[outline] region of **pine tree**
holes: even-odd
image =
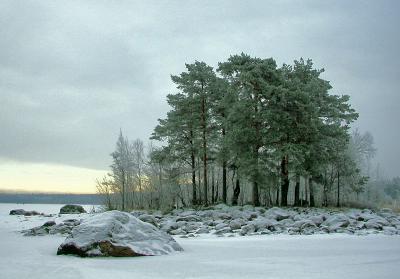
[[[251,57],[242,53],[241,55],[231,56],[227,62],[219,63],[219,71],[229,83],[236,95],[237,100],[233,105],[229,113],[229,124],[232,131],[230,134],[232,141],[231,148],[237,153],[240,164],[241,172],[252,182],[252,201],[254,206],[260,205],[259,196],[259,185],[264,182],[265,174],[268,170],[262,159],[262,153],[267,153],[267,147],[264,140],[269,125],[268,120],[269,112],[266,108],[272,92],[278,88],[280,79],[275,62],[272,58],[268,59],[251,58]]]

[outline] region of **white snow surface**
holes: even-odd
[[[56,256],[57,248],[66,238],[56,235],[25,237],[18,231],[40,225],[47,221],[54,220],[58,222],[70,218],[84,219],[91,214],[85,214],[48,217],[38,216],[8,216],[10,210],[20,208],[47,213],[57,213],[62,205],[32,205],[0,204],[0,279],[38,279],[55,278],[59,279],[102,278],[208,278],[328,278],[399,278],[400,270],[400,235],[376,235],[359,236],[343,234],[309,235],[268,235],[233,237],[218,237],[211,235],[200,236],[196,238],[176,239],[183,248],[184,252],[157,257],[111,258],[83,258],[71,256]],[[85,207],[89,211],[91,206]]]

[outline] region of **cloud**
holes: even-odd
[[[356,125],[374,135],[384,167],[390,175],[400,175],[400,171],[395,163],[400,154],[396,140],[400,135],[395,122],[400,117],[398,89],[399,61],[396,57],[399,44],[397,11],[400,5],[395,1],[372,2],[358,1],[307,1],[303,2],[283,1],[111,1],[1,1],[0,6],[0,126],[2,131],[0,139],[0,159],[27,162],[45,162],[101,169],[107,168],[110,163],[109,154],[113,149],[120,127],[131,138],[147,139],[160,117],[164,117],[168,109],[164,95],[176,91],[168,76],[184,71],[184,63],[202,60],[214,66],[232,54],[243,52],[260,57],[273,57],[281,64],[300,57],[312,57],[317,66],[326,68],[325,78],[332,81],[335,93],[351,94],[353,104],[362,116]]]

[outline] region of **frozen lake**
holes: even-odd
[[[400,270],[400,236],[373,235],[365,236],[354,236],[337,234],[304,236],[275,235],[236,237],[223,237],[205,236],[193,239],[176,239],[186,251],[166,256],[129,258],[82,258],[56,255],[57,248],[64,238],[59,236],[25,237],[16,231],[40,225],[49,220],[59,221],[59,217],[44,217],[40,216],[26,217],[7,215],[11,209],[22,208],[28,210],[35,210],[46,213],[57,213],[62,205],[34,205],[0,204],[0,278],[8,279],[65,278],[77,279],[82,278],[204,278],[346,278],[399,278]],[[88,211],[93,206],[85,206]]]

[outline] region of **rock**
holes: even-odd
[[[229,225],[232,230],[241,229],[241,228],[244,223],[245,222],[241,219],[233,219],[235,220],[231,220],[229,223]]]
[[[256,228],[254,224],[248,224],[244,226],[242,226],[240,233],[242,235],[246,235],[252,233],[254,233],[256,230]]]
[[[97,214],[86,219],[78,226],[73,229],[70,236],[58,247],[57,255],[68,254],[74,254],[82,257],[93,256],[114,256],[118,257],[133,256],[151,256],[168,254],[175,251],[183,251],[182,247],[169,235],[150,224],[141,221],[130,214],[118,211],[110,211],[99,214]]]
[[[214,211],[213,218],[215,220],[228,220],[232,218],[233,217],[229,214],[224,212],[220,212],[216,211],[215,213]]]
[[[86,213],[85,209],[80,205],[72,205],[68,204],[70,205],[66,205],[61,208],[59,213],[62,214],[73,214]]]
[[[376,229],[381,230],[383,226],[388,226],[389,224],[389,222],[385,219],[381,217],[377,216],[375,218],[371,219],[370,219],[366,222],[365,223],[365,227],[368,229]]]
[[[292,225],[291,227],[294,228],[298,228],[299,230],[302,226],[304,224],[308,221],[310,220],[300,219],[302,220],[295,221]]]
[[[152,215],[147,214],[143,214],[138,217],[137,218],[144,222],[149,223],[157,227],[158,227],[157,219]]]
[[[278,222],[278,225],[283,228],[285,227],[289,227],[293,225],[294,223],[294,221],[293,220],[288,218],[289,219],[284,219]]]
[[[177,217],[176,220],[177,222],[181,221],[190,222],[199,222],[201,221],[201,217],[198,216],[193,214],[194,215],[181,216]]]
[[[222,229],[228,227],[228,224],[224,223],[220,223],[216,225],[215,228],[217,231]]]
[[[335,214],[331,216],[320,225],[323,226],[329,231],[327,232],[334,232],[338,229],[340,228],[347,227],[349,224],[349,217],[342,213],[338,213],[340,214]]]
[[[225,226],[227,227],[224,227],[215,231],[214,234],[219,235],[221,235],[232,232],[230,227],[229,226]]]
[[[10,211],[9,215],[18,215],[29,216],[42,215],[42,214],[36,211],[26,211],[23,209],[15,209]]]
[[[310,216],[308,219],[313,222],[316,226],[320,226],[326,219],[327,218],[323,215],[313,215],[315,216]]]
[[[396,228],[388,226],[384,226],[383,228],[382,226],[383,233],[387,235],[393,235],[398,234],[398,232]]]
[[[21,231],[22,232],[24,236],[41,236],[49,234],[50,228],[47,226],[44,225],[36,227],[30,229]]]
[[[181,229],[183,229],[187,232],[193,232],[199,229],[202,225],[202,223],[200,222],[189,222]]]
[[[257,231],[261,231],[267,229],[271,231],[273,231],[275,230],[275,226],[278,225],[278,222],[273,219],[264,218],[260,218],[260,217],[250,222],[253,224],[254,224],[256,232]]]
[[[186,234],[186,230],[185,232],[182,228],[177,228],[179,229],[171,230],[169,233],[169,234],[174,235],[182,235]]]
[[[196,215],[197,212],[193,210],[187,210],[189,211],[184,211],[180,213],[179,212],[179,216],[184,217],[195,215]]]
[[[68,235],[70,234],[74,227],[78,226],[81,222],[80,220],[74,219],[69,219],[62,222],[51,227],[49,231],[49,234],[55,234]]]
[[[291,214],[287,211],[283,209],[275,207],[272,208],[266,211],[265,215],[270,217],[278,221],[292,217],[291,216]]]
[[[301,225],[300,229],[301,233],[307,235],[314,234],[315,231],[317,227],[315,223],[314,224],[311,220],[307,220]]]
[[[161,229],[166,232],[169,232],[178,228],[178,226],[177,222],[173,221],[168,221],[162,224],[161,225]]]
[[[242,207],[243,211],[254,211],[255,210],[254,206],[248,204],[246,205],[245,205]]]
[[[200,227],[196,232],[198,234],[206,234],[210,233],[210,231],[208,227],[204,226]]]
[[[54,221],[49,221],[45,222],[42,226],[46,227],[50,227],[56,225],[56,222]]]
[[[228,211],[232,208],[231,207],[225,204],[221,203],[216,205],[215,204],[214,209],[215,209],[219,211]]]
[[[57,234],[66,235],[70,234],[72,230],[75,226],[79,225],[80,221],[75,219],[70,219],[58,224],[57,225],[55,221],[49,221],[45,222],[42,226],[35,227],[27,230],[23,230],[22,233],[26,236],[41,236],[51,234]]]
[[[365,229],[365,222],[361,221],[357,221],[354,226],[357,230],[360,230]]]
[[[129,213],[131,214],[135,217],[137,218],[142,215],[147,214],[147,212],[145,211],[135,210]]]

